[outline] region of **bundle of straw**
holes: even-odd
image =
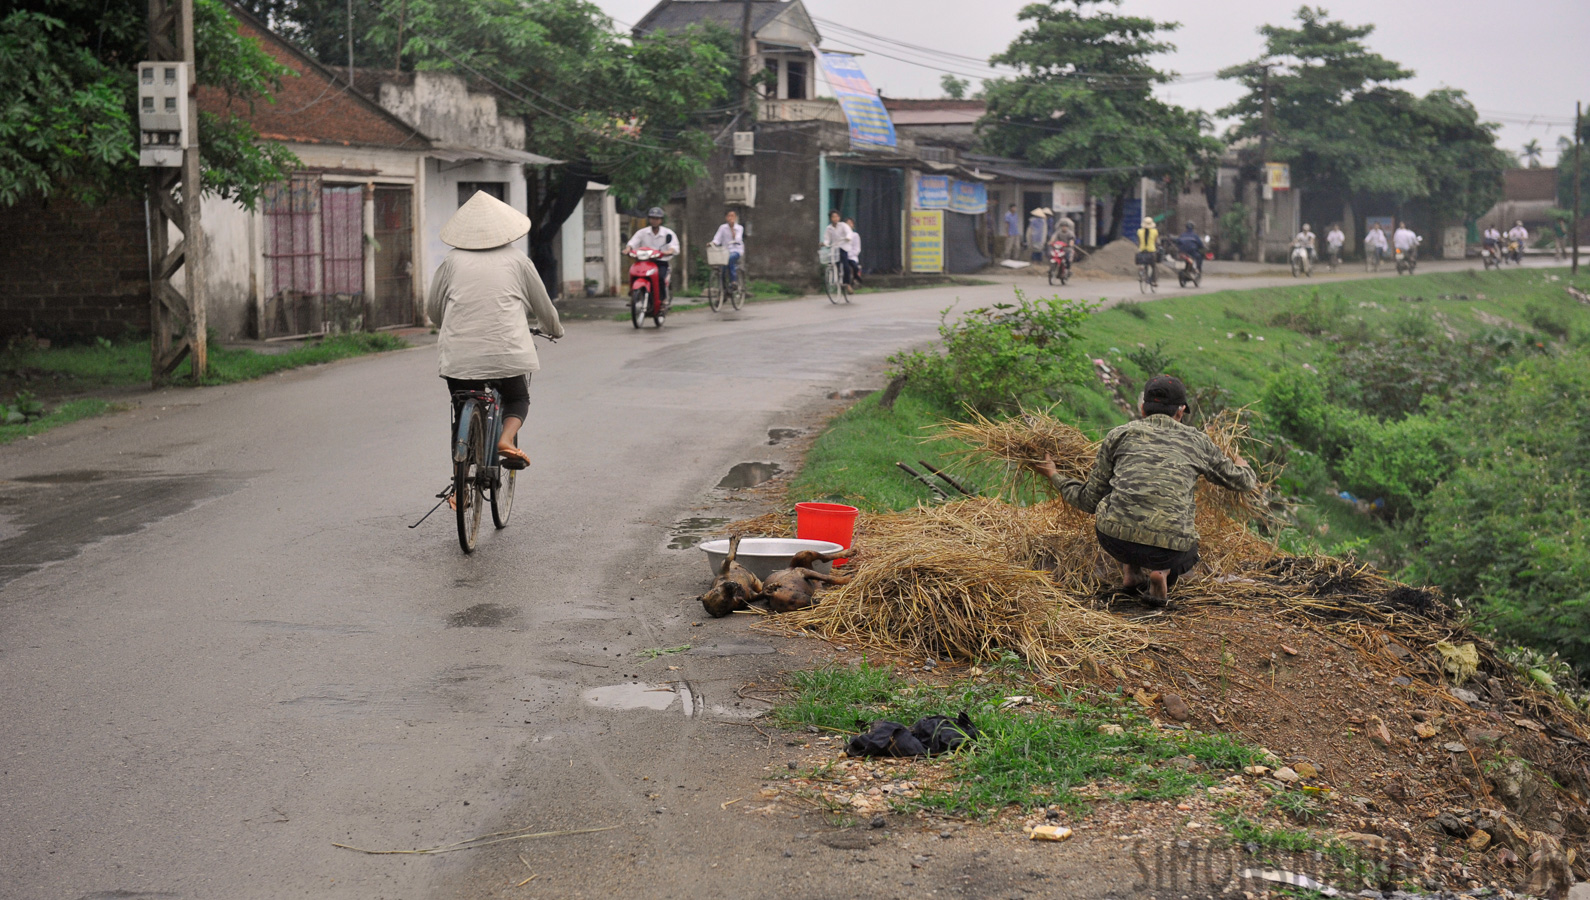
[[[1034,566],[1054,554],[1056,535],[1045,531],[1059,523],[1069,523],[1069,534],[1079,536],[1078,520],[1049,503],[1040,508],[1023,508],[985,499],[972,499],[902,514],[872,517],[865,524],[865,553],[850,584],[823,594],[820,604],[782,617],[785,624],[814,631],[828,638],[888,653],[970,660],[987,659],[1002,650],[1017,653],[1043,673],[1076,665],[1084,659],[1129,652],[1144,646],[1140,629],[1106,613],[1096,611],[1082,598],[1097,585],[1097,577],[1070,570],[1081,557],[1068,555],[1064,584]]]
[[[935,439],[954,439],[971,446],[957,453],[970,468],[995,466],[995,475],[1010,494],[1020,495],[1029,490],[1052,496],[1053,490],[1048,479],[1032,470],[1032,465],[1048,458],[1053,460],[1062,478],[1086,479],[1095,459],[1099,446],[1078,429],[1040,411],[1023,411],[1020,415],[1001,420],[993,420],[973,410],[969,422],[947,422]]]

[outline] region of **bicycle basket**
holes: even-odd
[[[709,266],[724,266],[728,265],[730,257],[730,252],[727,247],[711,244],[706,245],[706,259]]]
[[[818,253],[820,262],[825,265],[831,264],[835,258],[835,249],[831,247],[819,247]]]

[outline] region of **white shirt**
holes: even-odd
[[[1345,237],[1343,232],[1338,229],[1333,229],[1327,236],[1327,242],[1330,247],[1334,249],[1339,248],[1345,243]]]
[[[1493,227],[1485,230],[1483,236],[1485,240],[1494,241],[1500,241],[1501,235],[1500,231]]]
[[[1365,237],[1365,245],[1384,250],[1388,245],[1387,238],[1383,230],[1377,229],[1372,229]]]
[[[846,223],[842,222],[828,225],[825,230],[824,246],[842,249],[848,249],[853,232]]]
[[[1294,246],[1301,246],[1313,249],[1315,245],[1315,235],[1310,231],[1300,232],[1294,237]]]
[[[859,233],[851,228],[851,235],[846,249],[851,260],[854,261],[858,260],[861,252],[861,239]]]
[[[1522,226],[1515,226],[1507,232],[1507,237],[1518,241],[1522,243],[1528,239],[1528,230]]]
[[[1407,251],[1413,249],[1417,246],[1418,240],[1417,235],[1410,229],[1404,227],[1396,230],[1393,235],[1393,243],[1396,249]]]
[[[664,226],[660,228],[655,232],[648,226],[636,232],[629,241],[627,245],[629,249],[650,249],[654,250],[678,252],[679,244],[676,234],[670,229]]]
[[[711,244],[725,247],[732,253],[744,253],[744,226],[739,224],[731,226],[726,222],[719,226]]]

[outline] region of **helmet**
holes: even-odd
[[[647,218],[656,218],[661,219],[665,218],[665,211],[660,207],[656,207],[654,206],[647,210]]]

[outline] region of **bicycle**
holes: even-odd
[[[451,484],[439,496],[444,501],[453,500],[460,545],[466,554],[474,552],[485,504],[490,504],[494,526],[499,530],[507,526],[512,512],[518,470],[502,466],[498,457],[498,443],[502,434],[502,399],[496,388],[489,386],[483,391],[458,391],[451,394],[453,442],[453,476]],[[540,329],[532,328],[531,335],[544,336]]]
[[[850,303],[852,289],[844,277],[843,266],[839,253],[835,248],[824,247],[819,250],[820,261],[825,266],[825,289],[828,297],[832,303],[837,305],[841,296],[845,303]]]
[[[729,301],[733,309],[738,310],[742,308],[746,297],[745,286],[745,261],[743,253],[737,267],[737,277],[731,280],[728,275],[728,267],[730,252],[727,248],[709,244],[706,250],[707,261],[712,270],[707,282],[705,293],[710,308],[715,312],[721,310],[725,298]]]
[[[1157,255],[1150,251],[1139,251],[1137,255],[1137,266],[1138,282],[1141,293],[1157,292]]]

